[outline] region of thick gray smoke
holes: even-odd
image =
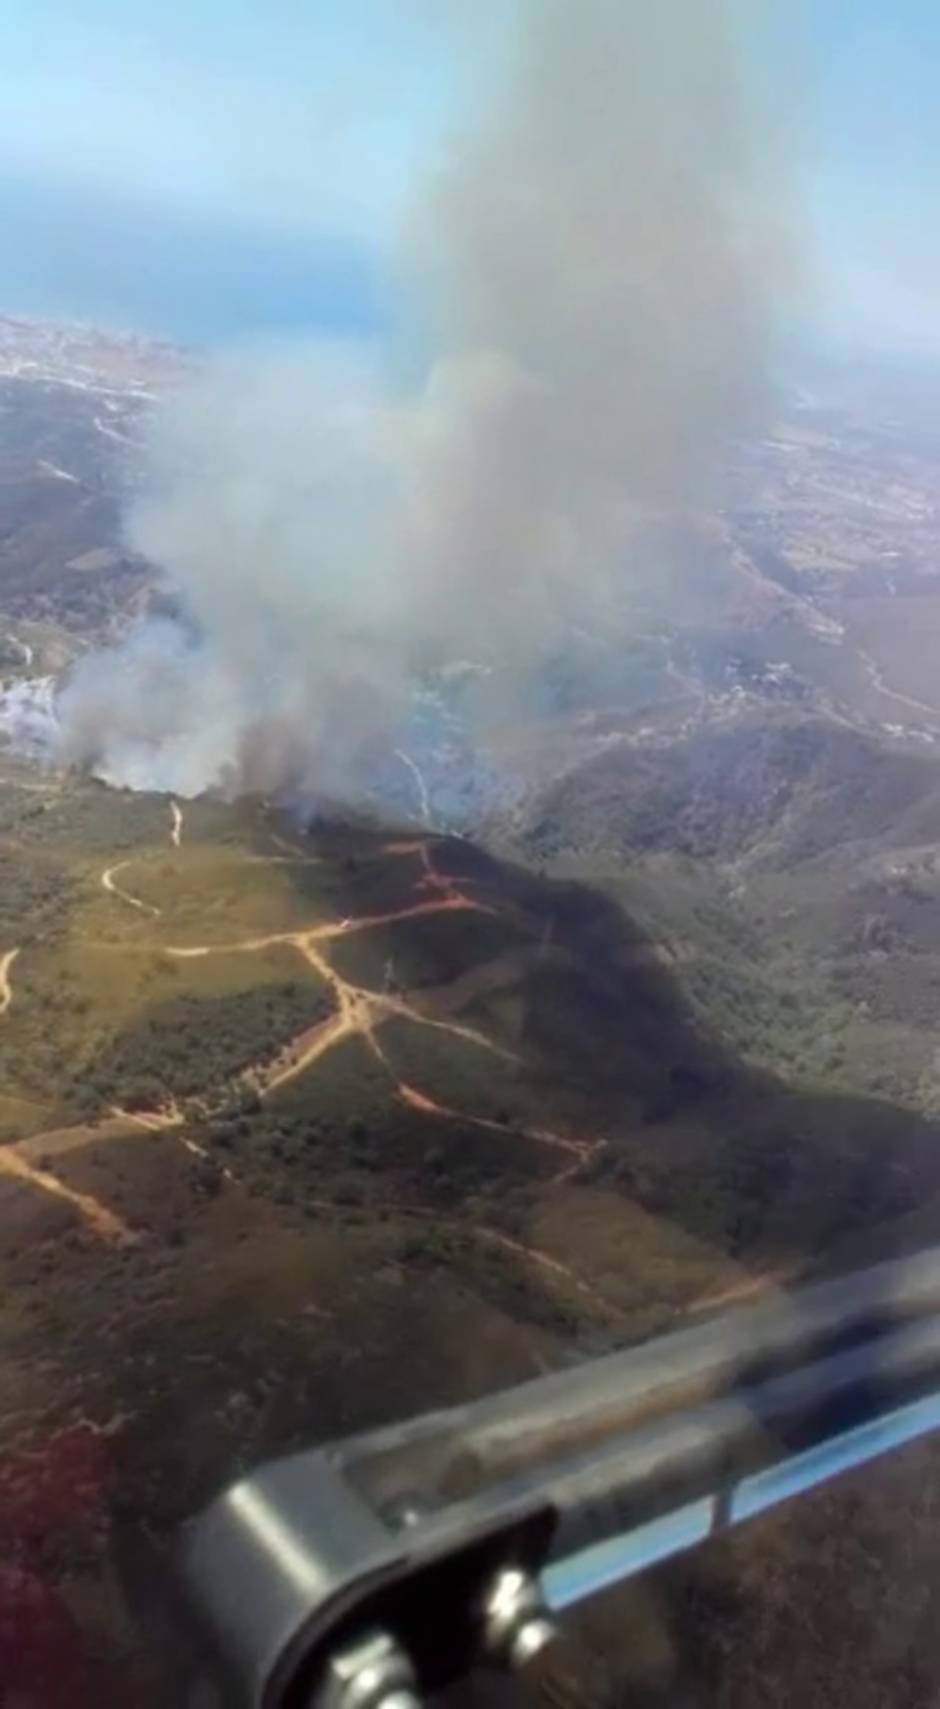
[[[117,652],[85,662],[62,697],[65,751],[116,781],[193,793],[209,786],[334,793],[352,788],[406,715],[415,670],[470,655],[523,685],[575,625],[614,634],[625,619],[652,521],[687,515],[701,499],[705,475],[761,404],[773,308],[787,261],[767,115],[753,111],[754,9],[745,43],[731,0],[520,0],[513,19],[514,45],[447,161],[430,169],[402,238],[401,273],[412,319],[406,343],[429,353],[413,388],[387,378],[407,367],[402,357],[303,348],[241,357],[215,366],[157,423],[149,495],[129,521],[132,543],[165,568],[185,622],[147,625]]]
[[[219,362],[160,415],[151,440],[149,493],[131,512],[127,528],[133,546],[166,569],[182,618],[145,621],[119,649],[83,659],[59,699],[64,756],[91,764],[114,783],[192,795],[214,786],[230,792],[290,790],[300,797],[342,793],[381,735],[393,729],[407,707],[402,650],[387,631],[395,589],[393,473],[384,447],[386,411],[364,362],[348,351],[297,347]]]

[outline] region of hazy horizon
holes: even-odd
[[[13,1],[0,19],[0,218],[5,239],[0,267],[0,309],[216,345],[261,332],[380,333],[396,312],[394,253],[398,225],[427,163],[447,153],[468,89],[498,81],[509,29],[481,4],[455,56],[439,16],[421,0],[350,0],[342,9],[283,5],[272,18],[246,5],[169,5],[129,15],[112,0],[92,0],[78,11],[59,0]],[[940,19],[925,0],[911,0],[889,24],[874,0],[807,1],[786,24],[786,40],[763,66],[764,81],[783,117],[793,169],[787,192],[807,259],[800,297],[790,306],[791,334],[827,349],[940,351],[931,189],[940,146],[930,73],[940,51]]]

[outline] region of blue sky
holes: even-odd
[[[322,325],[351,331],[381,324],[388,310],[387,266],[396,224],[419,166],[441,143],[460,96],[460,79],[435,21],[449,0],[183,0],[0,0],[0,308],[77,316],[192,339],[221,340],[263,328]],[[803,0],[803,51],[784,60],[799,84],[793,105],[802,219],[809,235],[809,316],[842,341],[940,349],[940,245],[935,210],[940,177],[940,5],[925,0]]]
[[[928,0],[807,0],[815,65],[808,187],[821,309],[829,323],[849,340],[940,351],[940,226],[937,219],[940,180],[940,5]]]
[[[416,0],[280,0],[171,0],[127,6],[123,0],[0,0],[0,307],[71,314],[187,337],[222,339],[257,327],[326,324],[357,329],[382,318],[384,265],[402,198],[454,95],[440,36]]]

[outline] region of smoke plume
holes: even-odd
[[[399,349],[368,352],[308,347],[239,355],[215,365],[165,410],[153,433],[148,494],[129,517],[130,542],[165,569],[181,618],[146,624],[118,650],[84,662],[61,697],[64,752],[115,781],[191,794],[208,787],[325,794],[355,791],[406,720],[415,673],[467,656],[523,688],[576,625],[615,636],[627,619],[636,581],[649,574],[650,524],[692,514],[731,435],[748,426],[761,406],[774,307],[788,266],[769,123],[754,101],[755,31],[726,0],[518,0],[511,44],[445,159],[429,168],[401,237],[400,276],[407,311]],[[470,12],[452,3],[452,21],[469,26]]]

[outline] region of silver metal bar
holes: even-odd
[[[629,1532],[581,1550],[544,1567],[540,1577],[545,1603],[554,1614],[564,1611],[675,1556],[704,1543],[716,1532],[749,1520],[848,1471],[855,1469],[940,1428],[940,1389],[925,1398],[885,1414],[740,1481],[728,1498],[716,1493],[687,1504]]]
[[[757,1305],[736,1308],[641,1345],[586,1362],[458,1408],[348,1439],[340,1448],[346,1477],[376,1505],[395,1504],[420,1487],[426,1500],[448,1500],[508,1476],[528,1463],[540,1464],[581,1444],[619,1435],[643,1420],[686,1407],[754,1380],[758,1372],[809,1362],[856,1337],[870,1338],[892,1326],[940,1311],[940,1251],[937,1247],[914,1258],[886,1263],[838,1280],[815,1284]]]
[[[345,1681],[352,1655],[386,1653],[392,1673],[405,1657],[419,1688],[444,1684],[494,1648],[481,1609],[493,1606],[492,1584],[515,1585],[508,1655],[531,1648],[518,1632],[545,1633],[527,1586],[540,1584],[548,1609],[557,1611],[940,1425],[940,1253],[934,1252],[746,1309],[482,1401],[270,1464],[220,1498],[192,1530],[185,1567],[192,1598],[248,1706],[269,1709],[313,1690],[332,1654]],[[385,1648],[361,1641],[378,1626]]]

